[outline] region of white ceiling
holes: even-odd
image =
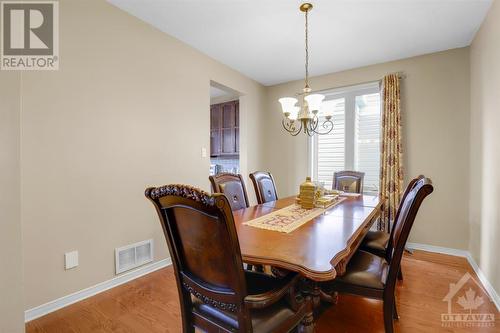
[[[314,76],[372,64],[385,62],[469,45],[490,7],[492,0],[313,0],[314,9],[310,14],[310,74]],[[304,18],[298,7],[302,1],[290,0],[107,0],[113,4],[186,43],[215,59],[266,85],[270,85],[302,78],[304,74]]]
[[[213,98],[225,96],[227,95],[227,96],[231,95],[231,94],[224,90],[218,88],[212,85],[210,87],[210,97]]]

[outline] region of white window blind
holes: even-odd
[[[314,180],[322,182],[327,189],[332,187],[334,172],[344,170],[352,170],[365,172],[364,191],[370,193],[378,192],[380,167],[380,96],[378,90],[378,83],[374,83],[325,93],[325,106],[332,110],[334,127],[333,131],[327,135],[318,135],[313,137],[310,142],[310,165]]]
[[[318,142],[317,147],[317,175],[315,179],[324,183],[327,188],[331,188],[332,184],[333,176],[332,170],[343,170],[345,163],[345,99],[342,98],[325,101],[324,103],[330,105],[326,106],[334,110],[332,120],[334,124],[334,130],[327,135],[322,135],[317,137]]]
[[[379,93],[356,96],[355,103],[355,134],[354,169],[365,172],[364,185],[364,191],[378,192],[380,169],[380,97]]]

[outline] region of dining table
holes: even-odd
[[[244,262],[254,265],[267,265],[279,270],[296,272],[300,274],[309,285],[310,294],[315,308],[319,307],[321,301],[334,302],[333,296],[325,293],[321,290],[321,282],[330,281],[344,274],[350,259],[358,248],[365,236],[379,216],[383,201],[377,196],[360,194],[348,196],[338,203],[289,233],[263,229],[246,224],[255,219],[292,205],[296,202],[296,195],[234,211],[233,213],[242,255]]]

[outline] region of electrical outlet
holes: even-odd
[[[201,150],[201,154],[202,158],[206,158],[207,156],[207,149],[204,147],[202,147]]]
[[[69,252],[65,253],[65,269],[68,270],[70,269],[78,266],[78,251],[71,251],[73,252]]]

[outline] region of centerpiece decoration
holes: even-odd
[[[304,209],[310,209],[315,208],[316,194],[316,187],[315,183],[312,182],[310,177],[307,177],[305,182],[300,185],[299,199],[301,207]]]

